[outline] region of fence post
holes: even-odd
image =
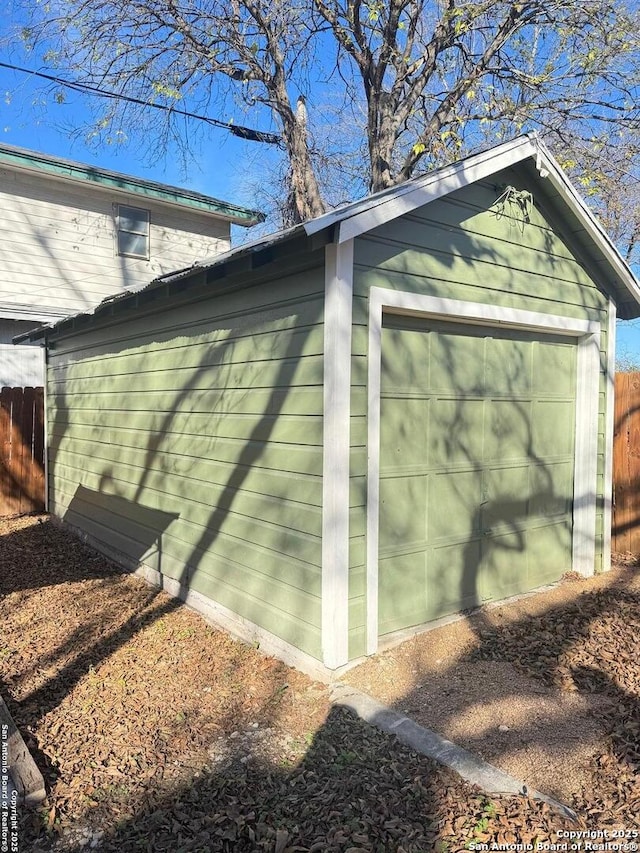
[[[44,397],[42,388],[15,388],[3,387],[0,393],[0,515],[14,515],[44,510]]]
[[[615,379],[614,434],[613,463],[612,551],[619,553],[640,553],[640,373],[617,373]]]

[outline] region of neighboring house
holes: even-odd
[[[13,336],[35,326],[92,308],[110,294],[139,289],[161,274],[192,264],[197,259],[226,251],[230,248],[230,223],[250,226],[261,218],[254,212],[198,193],[0,144],[0,201],[3,225],[0,235],[0,385],[43,385],[43,369],[40,350],[24,346],[17,348],[10,344]]]
[[[396,634],[458,611],[557,581],[568,569],[587,575],[609,568],[615,318],[640,317],[640,289],[636,279],[539,139],[524,136],[183,272],[162,277],[136,295],[111,300],[94,311],[30,335],[48,346],[49,509],[103,550],[207,613],[231,630],[310,671],[327,673],[376,650]]]

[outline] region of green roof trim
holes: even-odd
[[[225,218],[239,225],[249,226],[265,220],[264,215],[257,211],[241,207],[197,192],[104,169],[5,144],[0,144],[0,167],[4,164],[42,172],[63,179],[94,184],[103,188],[129,193],[144,198],[177,205],[196,211],[201,211]]]

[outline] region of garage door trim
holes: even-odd
[[[367,529],[367,654],[374,654],[378,647],[378,567],[380,444],[380,398],[382,323],[383,313],[402,314],[482,326],[510,328],[546,335],[560,334],[577,338],[576,422],[574,476],[574,511],[572,569],[584,575],[593,574],[595,557],[598,412],[601,326],[599,322],[531,311],[436,297],[402,291],[373,287],[370,292],[369,307],[368,410]]]

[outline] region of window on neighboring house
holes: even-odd
[[[149,235],[150,215],[148,210],[122,205],[116,205],[117,249],[118,255],[149,259]]]

